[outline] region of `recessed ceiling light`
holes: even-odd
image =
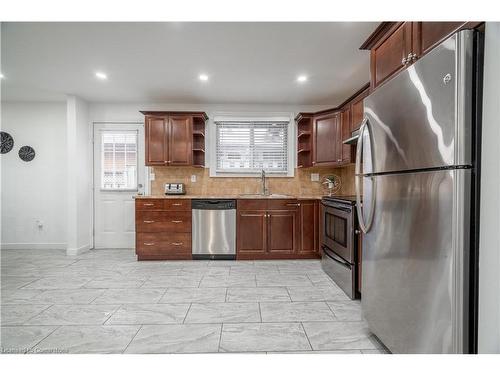
[[[4,77],[4,76],[1,72],[0,74],[0,79],[3,79]]]
[[[198,78],[200,79],[198,80],[204,81],[208,81],[209,78],[208,75],[204,74],[200,74]]]
[[[107,80],[107,78],[108,78],[106,74],[102,72],[96,72],[95,75],[98,79],[103,80]]]
[[[297,82],[298,82],[302,83],[307,81],[308,77],[305,75],[299,75],[297,78]]]

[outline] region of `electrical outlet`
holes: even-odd
[[[150,181],[154,181],[155,179],[155,174],[154,173],[150,173]]]
[[[310,176],[312,182],[318,182],[320,178],[319,179],[319,174],[317,173],[311,173]]]
[[[195,175],[191,175],[191,182],[195,183],[197,180],[197,176]]]

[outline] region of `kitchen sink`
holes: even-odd
[[[239,197],[244,198],[288,198],[293,198],[293,196],[282,194],[240,194]]]

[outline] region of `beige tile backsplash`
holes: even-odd
[[[209,177],[209,168],[179,167],[155,167],[151,169],[155,174],[155,180],[151,182],[152,195],[162,195],[164,191],[164,183],[170,183],[181,182],[185,184],[187,194],[205,196],[249,194],[259,193],[261,188],[261,178],[245,177]],[[322,183],[324,177],[331,174],[337,174],[341,179],[341,188],[337,195],[354,195],[354,165],[349,165],[341,168],[317,167],[295,170],[295,176],[290,178],[278,177],[268,177],[268,187],[271,193],[299,196],[319,196],[327,194],[327,190]],[[320,182],[311,182],[310,173],[320,173]],[[196,182],[191,182],[191,175],[196,175]]]

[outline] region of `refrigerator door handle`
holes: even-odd
[[[372,186],[373,186],[370,198],[370,212],[368,216],[368,220],[366,223],[363,213],[361,198],[361,180],[363,177],[361,173],[361,158],[363,147],[363,135],[365,130],[368,131],[368,135],[371,143],[372,139],[368,119],[364,118],[360,129],[356,152],[355,169],[355,180],[356,202],[356,207],[359,220],[359,226],[363,233],[367,233],[370,229],[373,221],[376,190],[376,181],[374,177],[369,177],[372,181]],[[373,164],[373,155],[370,155],[372,166]],[[372,144],[369,151],[373,152]]]

